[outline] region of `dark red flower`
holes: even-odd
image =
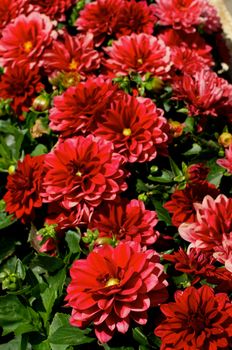
[[[167,318],[155,329],[155,334],[162,338],[161,350],[175,349],[176,350],[214,350],[220,349],[228,350],[230,349],[232,333],[232,305],[226,293],[222,293],[214,294],[214,292],[209,286],[205,285],[198,289],[190,287],[182,291],[175,292],[175,301],[168,304],[161,305],[161,310]]]
[[[163,302],[167,299],[167,282],[164,278],[163,267],[159,262],[159,255],[153,250],[142,251],[137,243],[133,242],[120,243],[116,248],[108,245],[91,252],[88,256],[86,260],[82,259],[75,261],[70,271],[72,280],[68,287],[66,300],[68,301],[68,305],[73,308],[70,322],[74,326],[81,327],[85,327],[93,321],[96,337],[103,343],[107,342],[111,339],[115,332],[126,333],[129,327],[131,320],[141,325],[146,324],[147,320],[147,311],[150,307],[155,306]]]
[[[133,72],[139,73],[143,75],[148,72],[155,76],[166,77],[168,72],[170,71],[171,64],[170,57],[170,50],[161,39],[158,39],[154,36],[142,33],[137,35],[133,33],[129,36],[123,36],[118,40],[113,42],[112,46],[105,48],[106,53],[111,57],[106,60],[105,64],[109,71],[117,75],[128,75],[128,73]]]
[[[12,99],[11,106],[15,113],[19,116],[21,115],[23,111],[27,111],[31,105],[33,100],[37,93],[41,91],[45,87],[41,82],[41,78],[36,67],[32,69],[30,67],[27,63],[26,65],[17,65],[13,67],[12,66],[8,66],[5,71],[0,77],[0,97],[6,99]]]
[[[231,109],[232,105],[232,86],[227,81],[222,78],[218,77],[216,73],[212,72],[213,71],[203,69],[199,71],[192,75],[184,74],[185,75],[175,79],[174,84],[173,82],[174,95],[176,99],[186,101],[190,116],[206,115],[210,115],[215,117],[221,114],[225,114],[232,115]]]
[[[26,0],[28,1],[28,5],[33,8],[33,11],[37,11],[37,12],[45,14],[51,18],[52,19],[56,18],[56,19],[60,20],[64,20],[65,18],[64,14],[71,6],[74,2],[76,0],[45,0],[47,1],[41,0]]]
[[[163,111],[156,108],[155,104],[150,99],[138,98],[129,95],[125,95],[124,97],[112,103],[111,107],[104,113],[104,118],[102,122],[98,123],[98,127],[95,134],[113,142],[116,151],[123,155],[130,162],[143,162],[152,160],[158,155],[156,153],[167,154],[168,128],[167,120],[163,116]]]
[[[20,14],[24,11],[24,7],[25,3],[27,0],[1,0],[0,3],[0,38],[2,33],[1,32],[6,26],[9,23],[14,19]]]
[[[54,34],[52,31],[53,24],[46,15],[42,15],[36,12],[33,12],[27,16],[23,14],[17,17],[14,22],[7,25],[2,33],[2,37],[0,40],[0,46],[1,64],[4,66],[11,64],[14,66],[20,64],[29,63],[31,67],[35,65],[42,65],[43,61],[42,57],[44,50],[52,41]]]
[[[196,32],[196,27],[203,22],[201,15],[203,11],[205,5],[205,1],[199,0],[156,0],[156,4],[154,6],[154,13],[159,19],[158,23],[162,25],[168,26],[172,26],[174,29],[179,30],[181,29],[188,33]]]
[[[208,194],[215,198],[219,194],[219,190],[215,186],[211,184],[206,181],[199,181],[201,182],[191,183],[187,184],[185,190],[176,190],[171,196],[171,200],[165,203],[164,206],[169,212],[173,214],[172,219],[172,224],[177,227],[184,222],[189,223],[194,222],[196,217],[196,212],[195,208],[194,203],[201,203],[204,197]]]
[[[99,77],[97,78],[89,78],[86,82],[82,82],[75,86],[68,89],[60,96],[54,97],[54,107],[50,110],[50,114],[49,116],[51,129],[59,133],[64,137],[69,137],[76,134],[93,132],[96,128],[96,122],[102,119],[101,117],[105,110],[109,108],[110,104],[116,97],[119,93],[116,87],[112,84],[111,80],[105,80]]]
[[[99,237],[109,237],[115,240],[135,241],[144,245],[149,245],[154,243],[159,238],[159,232],[154,230],[155,225],[158,223],[157,215],[155,211],[146,210],[143,202],[135,199],[129,202],[125,200],[121,200],[118,204],[111,203],[99,208],[99,210],[95,212],[88,227],[92,230],[99,230]]]
[[[147,2],[145,1],[136,2],[135,0],[125,1],[123,5],[119,9],[116,28],[115,27],[116,36],[118,37],[122,35],[129,35],[133,33],[141,33],[152,34],[153,32],[154,26],[156,22],[156,18],[153,13],[152,7],[147,5]]]
[[[214,6],[207,1],[206,1],[204,5],[204,6],[203,10],[201,14],[201,18],[203,18],[203,22],[204,22],[203,26],[203,30],[209,34],[211,34],[215,32],[220,32],[222,29],[221,21],[215,6]]]
[[[19,161],[17,168],[12,175],[8,175],[6,188],[7,192],[3,198],[6,203],[6,211],[22,221],[24,223],[25,223],[34,219],[34,209],[42,206],[42,199],[40,196],[41,183],[43,174],[43,166],[44,156],[39,156],[31,157],[30,155],[26,155],[23,161]]]
[[[100,67],[100,56],[98,52],[94,49],[93,38],[92,34],[89,33],[85,35],[81,34],[76,36],[72,36],[67,33],[65,33],[62,40],[57,40],[53,42],[52,48],[46,51],[44,57],[44,61],[45,67],[48,72],[58,71],[69,72],[74,72],[79,74],[81,78],[84,78],[95,70]]]
[[[195,163],[197,164],[192,164],[187,167],[186,174],[187,180],[190,182],[197,182],[206,180],[207,177],[210,170],[210,168],[206,166],[202,163]]]
[[[113,143],[107,142],[100,138],[95,138],[89,134],[86,138],[81,136],[66,140],[57,144],[56,148],[45,156],[45,166],[46,174],[44,178],[42,195],[46,203],[59,201],[64,208],[68,210],[75,207],[79,207],[76,210],[80,211],[80,216],[84,215],[86,207],[91,208],[96,207],[104,200],[114,200],[119,192],[126,190],[127,186],[125,182],[125,174],[121,167],[125,159],[118,154],[113,152]]]
[[[117,26],[118,15],[121,7],[125,6],[124,0],[98,0],[91,3],[86,4],[84,8],[81,12],[76,22],[77,28],[83,32],[87,33],[88,32],[92,33],[94,37],[94,40],[97,46],[101,45],[107,36],[112,34],[115,30],[116,24]]]

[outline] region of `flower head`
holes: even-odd
[[[89,254],[86,260],[82,259],[75,261],[70,271],[71,277],[71,282],[68,287],[66,300],[68,301],[68,305],[73,308],[70,322],[74,326],[81,327],[85,327],[91,322],[93,322],[96,335],[100,342],[104,343],[109,341],[115,332],[126,333],[132,320],[141,325],[147,323],[147,311],[151,306],[156,306],[166,300],[167,294],[165,277],[163,271],[163,267],[159,262],[159,255],[153,250],[142,251],[137,243],[133,242],[122,242],[115,248],[108,245],[93,251]]]
[[[225,150],[225,158],[219,159],[217,160],[217,164],[224,168],[231,174],[232,174],[232,143],[231,143],[228,149]]]
[[[109,203],[95,212],[90,223],[89,228],[92,230],[99,230],[99,237],[109,237],[120,241],[124,240],[129,241],[135,241],[144,245],[149,245],[154,243],[159,238],[159,232],[154,230],[154,226],[158,223],[157,215],[155,211],[146,210],[143,202],[135,199],[129,202],[125,200],[121,200],[118,204]]]
[[[59,20],[63,20],[65,11],[67,11],[71,6],[74,2],[74,0],[45,0],[47,1],[39,0],[29,0],[29,6],[30,4],[34,11],[45,14],[51,18],[51,20],[55,18]]]
[[[187,288],[183,291],[176,292],[175,297],[175,301],[168,304],[161,305],[161,310],[166,318],[155,330],[155,334],[162,338],[161,350],[170,349],[180,350],[186,349],[202,350],[221,349],[228,350],[231,344],[232,328],[232,305],[226,293],[222,293],[214,294],[214,292],[209,286],[205,285],[198,289],[191,287]]]
[[[6,26],[8,24],[13,20],[20,14],[24,11],[24,6],[27,0],[1,0],[0,3],[0,31],[2,31]],[[1,38],[1,34],[0,32],[0,36]]]
[[[109,56],[105,63],[110,72],[121,75],[126,75],[131,72],[139,73],[143,75],[147,72],[150,72],[153,76],[165,77],[169,71],[171,66],[170,59],[170,50],[161,39],[158,39],[154,36],[142,33],[137,35],[133,33],[129,36],[123,36],[112,44],[112,46],[105,49],[106,52]]]
[[[30,221],[34,219],[34,209],[42,206],[42,199],[40,196],[40,192],[43,173],[43,166],[44,156],[39,156],[31,157],[30,155],[26,155],[23,161],[19,161],[16,171],[12,174],[8,176],[6,188],[7,192],[3,198],[6,203],[6,211],[11,214],[14,214],[16,218],[20,219],[24,223],[30,220]]]
[[[5,66],[10,64],[14,65],[28,63],[31,67],[35,65],[41,66],[43,62],[42,56],[45,48],[51,43],[53,36],[52,27],[53,29],[53,24],[47,16],[36,12],[33,12],[27,16],[23,14],[17,17],[14,22],[7,25],[2,33],[2,37],[0,40],[0,45],[1,63]]]
[[[162,110],[156,108],[155,104],[151,100],[142,98],[136,98],[126,94],[122,99],[116,100],[104,114],[102,122],[98,124],[95,134],[113,142],[116,151],[123,155],[130,162],[142,162],[149,161],[155,158],[158,152],[162,154],[167,153],[168,129],[168,125],[166,119],[164,119]]]

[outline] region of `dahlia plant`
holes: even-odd
[[[0,301],[0,349],[39,350],[228,350],[232,349],[232,127],[232,89],[229,52],[224,41],[222,27],[216,8],[207,0],[1,0],[0,7]]]

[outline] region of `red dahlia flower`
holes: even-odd
[[[86,206],[92,208],[98,206],[104,200],[114,200],[119,192],[126,190],[127,186],[124,180],[125,176],[124,172],[121,168],[124,161],[123,157],[118,154],[113,152],[113,143],[107,142],[100,138],[95,138],[89,134],[86,138],[81,136],[66,140],[57,144],[54,150],[45,156],[45,166],[46,174],[44,178],[42,195],[46,203],[60,201],[63,207],[69,209],[78,206],[83,213]]]
[[[53,25],[49,18],[36,12],[31,12],[27,17],[23,14],[17,17],[14,22],[7,25],[2,33],[2,37],[0,40],[0,46],[1,64],[4,66],[11,64],[14,66],[18,64],[29,63],[31,67],[35,65],[41,66],[43,63],[42,56],[45,48],[51,43],[53,34],[52,29]]]
[[[167,154],[168,128],[167,120],[163,116],[163,111],[156,108],[155,104],[150,99],[138,98],[128,95],[124,95],[124,97],[120,100],[113,102],[110,108],[104,114],[104,119],[102,123],[98,123],[98,127],[95,134],[113,142],[116,151],[126,157],[129,162],[143,162],[153,160],[157,155],[157,153]]]
[[[15,65],[14,67],[10,66],[7,67],[5,73],[0,76],[0,97],[4,99],[12,99],[11,106],[15,113],[20,116],[22,112],[27,110],[31,105],[36,93],[40,92],[44,87],[40,80],[41,78],[38,72],[38,68],[30,69],[29,64],[23,65]]]
[[[52,49],[50,49],[45,52],[44,59],[45,68],[50,72],[57,71],[70,72],[74,72],[79,74],[81,78],[84,78],[94,70],[100,67],[100,56],[98,52],[94,49],[93,38],[92,34],[89,33],[85,35],[70,36],[68,33],[64,33],[64,41],[54,41],[53,44]]]
[[[172,26],[174,29],[179,30],[181,29],[188,33],[191,33],[196,31],[195,27],[202,23],[203,19],[200,17],[203,11],[205,4],[205,0],[156,0],[156,5],[154,5],[154,13],[159,19],[158,23],[162,25],[168,26]]]
[[[232,174],[232,145],[231,143],[228,149],[225,149],[225,158],[221,159],[219,159],[217,160],[217,164],[224,168],[231,174]]]
[[[191,246],[202,249],[208,251],[220,250],[225,252],[226,256],[226,260],[230,251],[226,252],[226,247],[231,250],[232,246],[228,245],[228,243],[222,243],[226,240],[231,240],[232,228],[232,198],[228,198],[224,195],[220,195],[215,199],[208,195],[203,199],[202,203],[195,203],[196,215],[195,222],[191,223],[186,223],[181,224],[179,228],[179,232],[182,238],[187,241],[191,242]]]
[[[71,6],[74,2],[74,0],[45,0],[47,1],[41,0],[26,0],[28,1],[28,5],[32,5],[33,10],[47,15],[48,16],[52,19],[56,18],[56,19],[60,20],[64,20],[64,14]]]
[[[84,8],[81,12],[76,22],[77,28],[79,30],[86,33],[89,32],[93,34],[96,45],[100,46],[108,35],[112,35],[115,30],[116,24],[117,24],[118,14],[121,7],[125,6],[124,0],[98,0],[91,3],[86,4]]]
[[[179,78],[175,80],[173,85],[174,93],[175,98],[179,100],[185,100],[191,116],[206,115],[210,115],[216,117],[221,114],[225,114],[232,115],[231,109],[232,107],[232,86],[227,81],[223,79],[218,77],[216,73],[212,72],[213,71],[203,69],[190,76],[191,75],[184,74],[184,76]]]
[[[133,33],[141,33],[152,34],[154,26],[156,22],[156,18],[153,13],[152,7],[147,5],[147,2],[145,1],[136,2],[135,0],[125,1],[122,7],[121,5],[118,15],[117,24],[115,29],[117,38],[122,35],[129,35]]]
[[[182,291],[177,291],[175,295],[175,301],[168,304],[161,305],[161,310],[167,318],[155,330],[155,334],[162,338],[161,350],[166,350],[170,349],[181,350],[185,349],[192,350],[230,350],[232,331],[232,305],[226,293],[222,293],[214,294],[214,292],[209,286],[205,285],[198,289],[190,287]]]
[[[222,26],[220,21],[220,17],[219,17],[216,9],[215,6],[214,6],[206,1],[203,10],[201,14],[201,16],[203,19],[204,24],[203,25],[203,30],[209,34],[216,32],[218,32],[222,30]]]
[[[146,324],[147,320],[147,310],[151,307],[156,306],[167,299],[167,282],[164,278],[163,267],[159,262],[159,255],[153,250],[149,250],[145,251],[141,250],[138,244],[134,242],[120,243],[115,249],[111,246],[105,246],[90,253],[86,260],[82,259],[75,261],[70,271],[72,280],[67,289],[68,294],[66,298],[69,306],[73,308],[70,322],[74,326],[81,327],[85,327],[91,322],[93,322],[97,338],[103,343],[109,342],[116,330],[122,333],[126,333],[129,327],[131,320],[141,325]]]
[[[137,35],[133,33],[129,36],[123,36],[118,40],[113,42],[112,46],[104,49],[110,57],[106,60],[105,64],[108,69],[116,75],[126,75],[131,72],[136,72],[143,75],[147,72],[150,72],[153,76],[165,77],[169,71],[171,66],[170,59],[170,50],[161,39],[158,39],[154,36],[142,33]]]
[[[0,3],[0,38],[2,33],[2,31],[6,26],[9,23],[14,19],[20,14],[24,11],[24,7],[25,3],[27,0],[1,0]]]
[[[205,181],[196,182],[187,184],[184,190],[176,190],[171,196],[171,200],[165,203],[164,206],[169,212],[173,214],[172,219],[172,224],[177,227],[184,222],[189,223],[195,221],[196,215],[196,211],[194,203],[202,202],[203,198],[208,194],[215,198],[219,194],[219,190],[215,186]]]
[[[192,164],[188,166],[186,171],[186,175],[188,182],[197,182],[206,180],[210,170],[210,168],[204,165],[206,164],[202,163],[195,163],[197,164]]]
[[[110,104],[115,98],[118,93],[116,86],[114,86],[110,80],[105,80],[99,77],[97,78],[90,78],[85,82],[79,83],[77,86],[68,88],[61,96],[56,96],[54,99],[54,106],[50,111],[50,117],[49,115],[51,129],[59,133],[64,137],[69,137],[76,134],[93,132],[96,128],[96,122],[101,120],[101,116],[107,108],[109,108]]]
[[[42,199],[40,196],[41,183],[43,174],[43,166],[44,156],[39,156],[31,157],[30,155],[26,155],[23,161],[19,161],[16,171],[12,175],[8,175],[6,188],[7,192],[3,198],[6,203],[6,211],[11,214],[14,214],[16,218],[20,219],[24,224],[28,221],[32,221],[34,218],[34,209],[42,206]]]
[[[159,238],[159,232],[154,230],[154,226],[158,223],[157,215],[155,211],[146,210],[143,202],[135,199],[129,202],[125,200],[121,200],[118,204],[113,204],[109,203],[95,212],[88,227],[92,230],[99,230],[99,237],[109,237],[120,241],[124,240],[129,241],[133,240],[144,245],[149,245],[154,243]]]

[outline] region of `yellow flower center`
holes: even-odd
[[[115,278],[111,277],[113,278],[111,278],[106,282],[105,287],[108,287],[118,285],[120,283],[119,279]]]
[[[29,53],[31,50],[33,46],[32,42],[30,41],[26,41],[28,42],[25,42],[23,46],[24,46],[24,49],[26,53]]]
[[[132,132],[130,128],[124,128],[122,132],[123,135],[126,136],[130,136]]]
[[[71,63],[69,65],[69,69],[72,70],[76,70],[78,66],[78,62],[76,61],[74,60],[76,59],[72,59]]]
[[[137,60],[138,64],[143,64],[143,60],[144,59],[140,58]]]
[[[82,173],[79,171],[77,171],[76,174],[79,178],[80,177],[82,176]]]

